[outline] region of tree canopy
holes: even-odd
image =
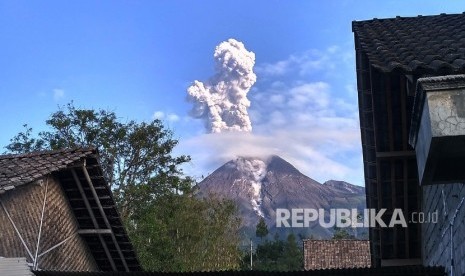
[[[267,236],[269,231],[265,221],[263,217],[260,217],[258,224],[256,226],[256,236],[262,239]]]
[[[240,264],[239,231],[240,221],[237,216],[237,211],[233,202],[217,199],[212,197],[201,199],[195,197],[193,187],[194,183],[192,179],[183,175],[180,165],[190,161],[190,157],[186,155],[172,157],[172,152],[178,141],[173,138],[173,133],[164,127],[160,120],[153,120],[149,122],[121,121],[114,112],[105,110],[79,109],[70,103],[52,114],[46,123],[49,129],[40,132],[35,136],[32,128],[24,124],[24,130],[12,138],[10,144],[5,147],[11,153],[25,153],[38,150],[84,147],[94,147],[98,150],[104,175],[111,188],[123,221],[134,244],[142,264],[145,270],[177,271],[236,269]]]

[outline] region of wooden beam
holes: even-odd
[[[409,137],[408,136],[409,134],[407,128],[407,103],[406,105],[407,95],[406,87],[407,83],[406,78],[405,76],[401,76],[400,78],[400,82],[401,110],[401,114],[402,134],[402,149],[407,151],[408,147],[408,141]]]
[[[376,152],[376,157],[379,158],[389,158],[408,157],[413,157],[416,155],[414,150],[404,150],[402,151],[396,151],[380,152]]]
[[[99,229],[99,226],[86,195],[82,186],[81,181],[80,181],[74,168],[72,168],[71,171],[74,179],[78,187],[80,193],[83,199],[85,205],[88,211],[95,229]],[[111,255],[108,248],[106,243],[102,237],[101,235],[98,235],[99,240],[102,245],[103,248],[113,270],[113,271],[117,271],[117,268]]]
[[[92,181],[86,168],[85,163],[82,168],[85,177],[87,181],[95,201],[96,202],[101,215],[104,220],[105,224],[108,229],[111,229],[111,225],[108,220],[107,216],[104,210],[97,193],[95,189]],[[116,249],[126,271],[126,273],[130,271],[125,258],[119,245],[113,232],[110,233],[111,237]]]
[[[113,231],[110,229],[81,229],[77,230],[78,234],[86,235],[91,234],[113,234]]]
[[[385,90],[386,104],[388,123],[387,128],[389,139],[389,149],[390,151],[394,151],[394,130],[393,121],[392,98],[393,94],[391,88],[391,78],[389,74],[385,74],[384,77],[386,83],[385,84]]]

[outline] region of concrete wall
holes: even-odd
[[[19,231],[32,256],[36,255],[39,228],[46,187],[47,185],[47,193],[41,239],[38,253],[39,255],[57,244],[67,239],[65,243],[49,252],[38,259],[38,268],[45,270],[78,271],[99,271],[89,249],[82,238],[77,233],[78,225],[63,191],[56,178],[50,177],[43,180],[41,185],[32,183],[17,187],[0,195],[0,200]],[[27,261],[32,263],[32,259],[17,234],[3,207],[0,205],[0,256],[7,257],[26,257]]]
[[[426,214],[438,211],[438,219],[437,223],[426,223],[422,224],[422,252],[423,264],[429,266],[445,266],[448,275],[465,275],[465,203],[461,200],[465,198],[465,184],[444,184],[440,185],[423,186],[422,189],[423,198],[422,209]],[[454,221],[454,226],[450,226],[451,219]],[[451,268],[452,258],[454,266]],[[451,227],[452,229],[452,240],[451,237]]]

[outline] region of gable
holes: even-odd
[[[98,152],[94,149],[89,148],[85,149],[66,149],[54,151],[46,151],[17,155],[6,155],[0,156],[0,202],[11,197],[19,197],[21,193],[16,191],[36,190],[38,185],[44,185],[44,180],[52,178],[62,192],[65,203],[61,204],[62,208],[65,204],[70,211],[65,217],[73,218],[76,223],[76,227],[71,227],[72,231],[87,247],[99,270],[106,271],[139,271],[141,268],[129,238],[124,228],[111,192],[98,161]],[[46,200],[34,203],[40,196],[41,192],[33,192],[25,199],[16,202],[8,209],[19,210],[23,207],[29,209],[24,211],[17,219],[24,220],[24,228],[32,240],[39,227],[42,214],[46,214],[45,206]],[[58,233],[64,229],[59,229],[62,221],[48,223],[58,228],[51,230],[51,233]],[[27,256],[32,260],[37,260],[36,254],[31,252],[22,251],[22,257]],[[20,241],[20,247],[17,241],[8,250],[18,250],[18,248],[25,248],[24,243]],[[73,258],[74,250],[62,252],[69,258]],[[11,221],[4,211],[3,220]],[[2,222],[0,232],[4,232],[3,227],[8,227]],[[25,222],[29,220],[36,221],[30,225]],[[58,195],[58,191],[51,195]],[[38,209],[41,215],[36,214]],[[13,232],[18,236],[17,231]]]

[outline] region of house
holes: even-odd
[[[5,276],[34,276],[33,272],[30,269],[26,261],[26,258],[5,258],[1,257],[0,260],[0,275]]]
[[[370,229],[372,262],[375,267],[395,265],[420,264],[427,266],[444,266],[449,274],[465,274],[465,207],[463,203],[465,198],[463,162],[456,162],[463,153],[465,145],[459,138],[435,137],[434,132],[425,127],[428,123],[421,118],[433,116],[427,111],[437,103],[425,101],[425,97],[442,95],[437,91],[445,90],[455,95],[463,90],[465,67],[465,14],[443,14],[432,16],[401,17],[352,22],[355,42],[357,81],[365,182],[368,208],[387,209],[385,214],[388,218],[396,208],[402,210],[408,222],[407,227],[376,227]],[[457,125],[458,112],[450,107],[460,105],[460,98],[455,104],[445,103],[438,115],[447,114],[445,121],[451,115],[453,124]],[[437,221],[431,219],[436,213]],[[421,215],[424,221],[420,224]]]
[[[318,240],[308,239],[303,241],[304,261],[304,270],[331,269],[356,268],[363,268],[371,266],[370,249],[368,240],[350,240],[346,239],[336,240]]]
[[[27,262],[32,270],[78,271],[137,271],[142,269],[120,219],[110,190],[104,178],[99,164],[97,150],[90,148],[85,149],[70,149],[36,152],[25,154],[0,156],[0,256],[7,258],[26,258]]]

